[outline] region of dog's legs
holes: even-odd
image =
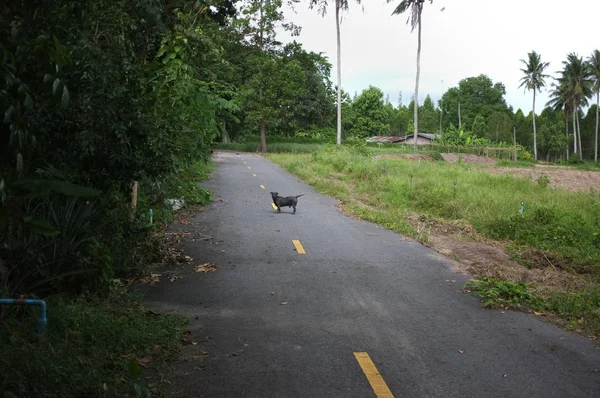
[[[296,206],[292,205],[293,209],[293,213],[291,214],[295,214],[296,212]]]
[[[281,211],[280,207],[278,205],[277,207],[277,213],[280,213]]]

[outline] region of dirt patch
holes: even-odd
[[[476,234],[471,226],[464,221],[443,222],[418,216],[410,216],[405,219],[416,229],[421,237],[426,237],[425,244],[440,253],[454,260],[456,271],[475,276],[484,276],[516,282],[522,282],[534,285],[539,293],[543,294],[558,290],[565,291],[582,289],[589,284],[581,277],[567,272],[554,266],[549,262],[544,261],[544,257],[540,252],[539,263],[535,263],[535,268],[530,269],[512,260],[506,249],[506,243],[490,241]]]
[[[431,156],[422,154],[385,154],[381,155],[377,155],[375,158],[388,158],[397,159],[399,158],[411,160],[417,160],[432,161],[432,160]]]
[[[583,192],[593,190],[600,191],[600,172],[590,171],[576,170],[564,168],[548,166],[538,166],[531,168],[512,168],[508,167],[492,168],[485,171],[496,174],[510,175],[516,177],[529,179],[533,182],[546,177],[549,179],[549,186],[575,192]]]
[[[458,162],[459,158],[461,159],[461,162],[470,163],[482,164],[487,165],[496,165],[496,161],[495,159],[483,156],[471,154],[442,153],[441,152],[442,157],[447,161],[452,162]]]
[[[600,172],[579,170],[558,166],[537,164],[533,167],[529,168],[495,167],[491,167],[481,168],[481,170],[497,175],[510,175],[519,178],[526,178],[533,182],[537,181],[541,178],[548,178],[550,187],[563,189],[574,192],[584,192],[592,190],[600,192]],[[497,163],[495,159],[483,156],[470,154],[444,153],[440,154],[447,162],[457,162],[460,156],[461,162],[477,164],[488,166],[496,166]],[[386,154],[377,156],[377,158],[401,158],[411,160],[416,160],[433,161],[429,155],[419,154]]]

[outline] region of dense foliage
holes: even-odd
[[[281,2],[229,1],[210,2],[141,0],[123,2],[15,1],[3,2],[0,19],[0,44],[2,52],[0,102],[3,121],[0,127],[0,276],[3,290],[11,294],[103,287],[117,276],[135,271],[151,260],[161,243],[152,239],[154,227],[149,222],[148,210],[153,207],[155,225],[166,219],[169,212],[164,199],[194,194],[180,190],[186,181],[173,181],[184,169],[191,173],[208,157],[212,141],[233,139],[257,133],[259,120],[263,120],[269,134],[316,130],[333,125],[334,112],[333,91],[329,76],[331,66],[323,55],[306,52],[297,42],[284,46],[275,40],[274,30],[279,24],[292,31],[300,29],[283,20]],[[139,182],[137,210],[131,210],[132,182]],[[202,194],[191,201],[207,200]]]

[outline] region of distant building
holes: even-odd
[[[366,140],[367,142],[386,143],[414,144],[414,134],[411,134],[403,136],[398,137],[390,136],[377,136],[371,137]],[[439,136],[435,134],[423,133],[417,133],[417,145],[425,145],[430,144]]]

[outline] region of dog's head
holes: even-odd
[[[270,192],[271,195],[274,200],[279,196],[278,193],[279,192]]]

